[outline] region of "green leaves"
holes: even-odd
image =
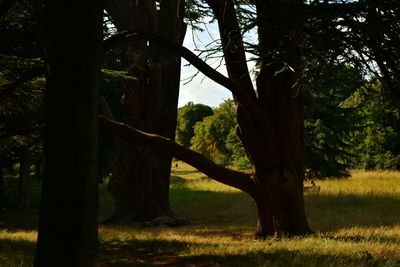
[[[236,134],[236,109],[233,100],[226,100],[225,102],[221,103],[219,107],[214,109],[214,114],[205,118],[201,121],[196,123],[194,127],[194,135],[191,141],[191,149],[204,155],[219,164],[225,166],[234,166],[239,169],[245,169],[250,166],[250,162],[245,154],[243,146]]]

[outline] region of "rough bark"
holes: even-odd
[[[260,63],[261,69],[257,81],[257,100],[253,107],[243,102],[242,94],[248,95],[255,99],[255,93],[248,73],[241,36],[236,18],[234,5],[232,0],[222,1],[208,0],[218,20],[223,48],[229,77],[236,82],[237,92],[234,96],[237,101],[239,134],[245,149],[253,164],[254,176],[254,181],[257,192],[254,198],[257,207],[258,221],[258,227],[257,231],[260,236],[273,235],[291,235],[306,234],[311,232],[307,222],[304,209],[302,188],[304,176],[303,161],[305,147],[304,140],[303,118],[301,112],[299,88],[297,84],[301,58],[293,26],[288,18],[281,16],[280,20],[276,20],[277,7],[281,1],[257,1],[259,41],[261,59]],[[285,58],[277,58],[273,57],[275,51],[283,53]]]
[[[19,162],[20,162],[19,179],[19,192],[18,207],[22,209],[27,209],[30,207],[31,189],[31,173],[32,157],[31,152],[29,148],[25,148],[22,152]]]
[[[272,15],[281,11],[278,7],[281,1],[256,1],[259,22],[260,60],[261,69],[257,81],[257,95],[251,81],[247,67],[242,38],[238,24],[233,1],[207,0],[218,21],[223,51],[229,77],[229,80],[209,68],[200,60],[186,50],[168,42],[163,45],[180,54],[206,74],[229,89],[233,94],[237,107],[238,134],[253,165],[253,171],[245,186],[236,180],[235,175],[225,172],[215,175],[212,164],[206,163],[202,168],[198,167],[200,159],[185,153],[178,153],[176,148],[166,145],[161,145],[154,140],[145,142],[131,131],[124,130],[124,137],[133,136],[130,140],[134,142],[141,142],[165,152],[173,153],[177,157],[195,166],[218,181],[238,188],[250,194],[256,203],[258,218],[257,232],[258,236],[279,235],[301,235],[311,233],[305,214],[302,188],[304,176],[303,160],[305,147],[304,140],[304,130],[300,99],[300,92],[297,84],[301,67],[301,54],[298,36],[294,29],[295,25],[289,21],[283,21],[287,17]],[[125,33],[107,41],[108,45],[124,37],[151,40],[161,44],[161,38],[152,34],[136,33]],[[283,57],[272,57],[280,51]],[[292,4],[302,3],[296,0]]]
[[[102,8],[99,1],[94,0],[76,1],[60,1],[48,0],[46,4],[47,23],[46,64],[46,94],[45,98],[46,126],[44,147],[45,163],[39,219],[39,231],[34,266],[79,266],[86,267],[95,266],[95,258],[97,251],[97,104],[97,94],[100,69],[102,34]]]
[[[128,118],[127,123],[140,129],[160,134],[170,138],[174,138],[176,123],[178,98],[180,78],[180,57],[168,50],[147,43],[147,40],[140,39],[129,42],[127,46],[127,61],[129,73],[139,79],[126,84],[125,95],[125,107]],[[119,160],[114,166],[109,184],[109,189],[116,203],[116,212],[109,222],[125,222],[146,221],[165,216],[173,216],[169,204],[169,183],[171,160],[169,155],[158,153],[151,149],[134,144],[122,144],[120,151]],[[147,0],[134,2],[129,8],[128,20],[124,11],[118,12],[119,6],[109,4],[109,14],[116,19],[117,23],[122,29],[139,30],[145,30],[161,34],[166,38],[179,44],[183,42],[183,1],[162,1],[157,12],[154,0]],[[129,25],[124,25],[127,21]]]

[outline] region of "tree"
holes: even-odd
[[[233,100],[226,100],[225,102],[221,103],[219,107],[215,108],[212,116],[205,117],[202,121],[196,123],[194,129],[195,134],[191,140],[191,149],[204,155],[218,164],[225,166],[235,166],[236,168],[243,169],[248,168],[249,161],[244,151],[239,139],[236,135],[236,112],[235,105]]]
[[[166,136],[173,139],[175,134],[180,76],[180,57],[168,50],[148,44],[145,40],[135,40],[119,47],[120,52],[117,57],[113,57],[109,65],[114,65],[129,72],[137,80],[124,83],[124,100],[125,118],[120,119],[137,128]],[[173,217],[169,202],[169,184],[171,157],[139,145],[130,143],[124,143],[119,146],[118,160],[112,168],[112,174],[108,186],[116,204],[116,212],[107,222],[126,222],[147,221],[163,216]],[[157,33],[177,43],[182,44],[187,26],[183,23],[184,13],[184,1],[175,0],[167,1],[143,0],[145,1],[106,1],[106,9],[113,23],[119,31],[130,30],[145,30]]]
[[[234,94],[237,110],[238,134],[253,165],[252,174],[241,173],[217,166],[199,155],[168,143],[164,145],[159,144],[165,140],[160,137],[157,148],[161,147],[200,169],[212,178],[238,188],[252,196],[256,203],[258,218],[257,232],[259,236],[305,234],[311,232],[304,211],[302,182],[304,177],[303,161],[304,151],[304,133],[299,96],[296,83],[301,68],[301,56],[294,21],[282,21],[282,14],[276,19],[276,13],[281,12],[279,3],[273,2],[256,1],[256,5],[259,18],[258,25],[261,58],[260,63],[260,73],[257,80],[257,95],[254,89],[247,67],[242,38],[233,1],[207,1],[213,11],[219,26],[222,46],[229,77],[225,78],[182,48],[177,48],[191,63],[205,72],[210,77],[226,86]],[[125,128],[124,137],[132,136],[134,129],[102,119],[103,125],[118,134]],[[284,57],[279,59],[271,57],[277,49],[284,51]],[[147,34],[146,37],[152,41],[161,41],[157,36]],[[108,44],[120,40],[120,36],[109,40]],[[174,45],[163,40],[165,46],[174,47]],[[295,4],[301,4],[300,0]]]
[[[356,146],[355,150],[358,155],[358,160],[355,164],[355,168],[372,169],[387,169],[400,170],[400,116],[398,110],[393,104],[387,101],[382,93],[382,84],[376,80],[371,80],[355,92],[351,100],[353,105],[357,107],[357,114],[362,120],[361,127],[354,133],[354,142]]]
[[[18,207],[28,209],[30,200],[31,165],[36,162],[42,157],[42,136],[41,132],[43,121],[42,111],[43,95],[43,80],[36,77],[43,72],[43,65],[38,58],[43,57],[43,30],[43,4],[43,0],[33,1],[20,0],[16,1],[2,1],[0,9],[1,16],[0,21],[0,38],[8,41],[0,43],[0,138],[1,146],[0,151],[4,170],[19,161],[20,170],[19,174]]]
[[[343,17],[358,18],[365,9],[364,2],[356,3],[337,3],[313,1],[304,6],[303,1],[264,1],[258,0],[250,1],[256,12],[257,17],[252,25],[257,26],[258,38],[257,52],[259,57],[259,71],[255,90],[248,71],[241,32],[233,0],[215,1],[206,1],[211,8],[219,25],[222,47],[229,78],[222,75],[209,66],[188,50],[169,40],[148,32],[125,32],[109,38],[104,44],[107,49],[126,40],[146,40],[177,52],[209,77],[229,89],[233,94],[237,111],[238,134],[253,165],[251,173],[234,171],[217,165],[203,156],[158,135],[145,133],[128,125],[100,116],[102,127],[123,138],[173,155],[191,164],[214,179],[231,186],[238,188],[247,193],[256,201],[258,220],[257,231],[260,236],[275,235],[289,235],[306,234],[311,232],[305,215],[302,188],[304,176],[304,166],[303,162],[305,150],[303,118],[301,110],[299,79],[304,66],[303,51],[323,54],[325,59],[330,56],[338,60],[349,54],[349,46],[342,42],[336,48],[331,41],[328,48],[320,49],[318,41],[321,31],[306,31],[310,34],[303,34],[302,30],[321,29],[319,13],[323,13],[327,10],[334,14],[330,21],[341,23]],[[343,34],[343,28],[336,25],[331,30],[336,34],[328,37],[337,40],[350,41],[354,36]],[[358,58],[361,65],[368,66],[362,59]]]
[[[363,83],[363,79],[358,71],[353,67],[343,64],[333,64],[322,67],[316,62],[312,67],[306,70],[302,80],[303,100],[305,119],[305,126],[307,141],[307,149],[305,163],[308,178],[345,177],[349,176],[349,168],[353,166],[356,152],[354,152],[356,145],[354,138],[355,132],[361,128],[362,119],[357,113],[357,107],[350,103],[353,95]]]
[[[39,218],[39,231],[34,266],[95,266],[95,259],[97,247],[97,94],[100,68],[102,33],[102,8],[99,1],[92,0],[84,1],[54,1],[48,0],[46,4],[47,23],[46,36],[46,99],[45,103],[46,111],[45,156],[45,169],[42,186],[42,195]]]
[[[189,102],[182,107],[178,109],[177,126],[176,133],[176,141],[181,144],[187,147],[190,147],[190,142],[194,134],[194,127],[196,123],[202,121],[204,117],[209,116],[213,114],[212,108],[208,106],[201,104],[194,104],[193,102]]]

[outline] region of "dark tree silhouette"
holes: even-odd
[[[94,0],[76,1],[64,1],[47,0],[46,5],[47,22],[46,61],[46,97],[45,101],[46,117],[45,148],[44,146],[45,162],[39,220],[39,231],[34,266],[79,266],[86,267],[95,266],[95,258],[97,251],[97,130],[97,94],[100,69],[100,61],[102,57],[102,8],[99,1]]]
[[[144,40],[134,40],[121,46],[120,67],[126,70],[138,80],[124,83],[124,108],[126,112],[126,123],[143,130],[160,134],[173,139],[175,134],[180,76],[180,57],[168,50],[149,44]],[[112,168],[112,174],[108,187],[116,203],[116,212],[107,222],[125,222],[146,221],[165,216],[174,217],[169,204],[169,183],[171,163],[171,158],[168,154],[160,153],[139,145],[122,143],[119,147],[118,160]],[[156,0],[144,0],[142,1],[107,1],[106,9],[119,31],[128,30],[145,30],[157,33],[181,45],[187,27],[183,24],[184,9],[184,1],[175,0],[161,1],[156,9]]]

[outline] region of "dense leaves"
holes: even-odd
[[[318,68],[318,64],[313,68],[306,70],[303,81],[303,94],[305,114],[305,123],[307,142],[307,150],[305,164],[308,177],[320,177],[320,178],[332,176],[338,177],[349,176],[349,169],[355,159],[355,145],[353,136],[356,129],[360,127],[361,117],[357,115],[355,108],[346,104],[346,100],[359,88],[362,83],[362,78],[355,68],[342,64],[338,65],[326,66],[322,68]],[[315,72],[316,67],[319,71]]]
[[[225,102],[221,103],[219,107],[215,108],[212,116],[205,117],[201,122],[197,122],[194,127],[194,135],[191,141],[191,148],[195,151],[199,152],[221,165],[228,166],[234,166],[240,169],[244,169],[250,167],[250,162],[246,156],[242,145],[236,134],[236,125],[237,125],[235,113],[235,106],[232,100],[226,100]]]
[[[388,102],[382,93],[383,88],[380,82],[374,80],[362,87],[354,94],[353,99],[354,103],[357,107],[358,115],[363,118],[362,128],[355,132],[354,141],[358,157],[355,163],[355,168],[370,169],[385,169],[400,170],[400,118],[398,109],[390,102]]]
[[[193,102],[189,102],[184,106],[178,109],[178,113],[176,135],[176,141],[184,146],[189,147],[191,138],[194,136],[194,130],[193,128],[196,123],[197,122],[201,121],[204,117],[209,116],[213,114],[211,107],[201,104],[194,104]]]

